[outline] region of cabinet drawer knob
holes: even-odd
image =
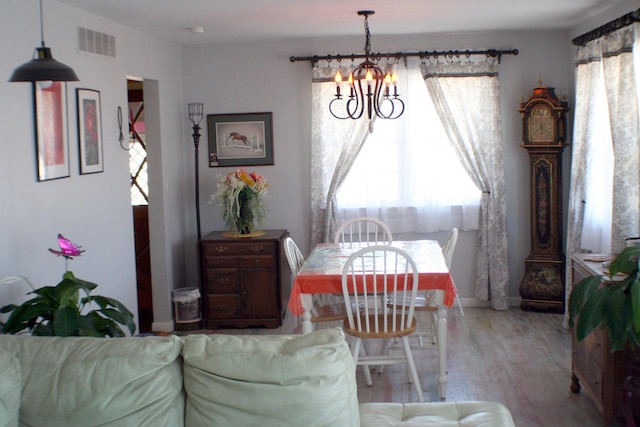
[[[217,246],[213,248],[216,252],[221,253],[226,252],[228,249],[228,247],[224,246]]]
[[[264,247],[261,245],[255,245],[250,247],[250,249],[254,252],[259,252],[263,251]]]

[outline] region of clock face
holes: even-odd
[[[529,119],[529,142],[554,142],[554,119],[551,111],[549,107],[545,105],[534,106],[531,112]]]

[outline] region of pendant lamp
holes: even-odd
[[[30,61],[19,66],[14,70],[8,82],[25,82],[48,81],[78,81],[79,79],[72,68],[55,60],[52,56],[50,48],[45,46],[43,30],[42,0],[39,1],[40,10],[41,46],[36,48],[33,57]]]

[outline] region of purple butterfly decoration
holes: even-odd
[[[71,259],[76,256],[80,256],[84,250],[79,246],[64,237],[60,234],[58,234],[58,242],[60,249],[60,251],[49,248],[48,251],[58,256],[62,256],[67,259]]]

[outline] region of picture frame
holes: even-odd
[[[36,166],[38,182],[62,178],[70,176],[68,141],[66,82],[56,81],[54,82],[33,82],[34,117],[36,150]]]
[[[104,171],[103,160],[103,147],[101,117],[101,98],[99,90],[76,88],[77,108],[78,148],[79,158],[79,169],[81,175],[86,174],[99,173]]]
[[[272,112],[262,112],[260,113],[214,114],[207,116],[209,151],[209,167],[269,165],[274,165]]]

